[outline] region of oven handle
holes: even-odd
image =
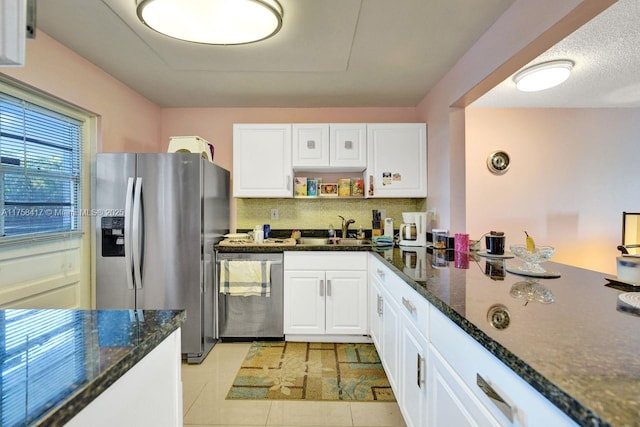
[[[279,265],[283,263],[280,261],[270,261],[272,266],[275,265]],[[230,261],[233,260],[244,261],[246,260],[244,259],[238,259],[229,258],[224,260]],[[221,259],[216,259],[216,264],[220,265]],[[245,261],[250,261],[251,260],[247,260]],[[260,261],[262,260],[258,260],[256,261]],[[267,259],[266,261],[268,261]]]

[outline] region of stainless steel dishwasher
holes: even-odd
[[[283,253],[222,253],[216,252],[217,269],[216,282],[216,294],[218,302],[218,337],[222,340],[241,340],[273,338],[284,339],[283,326]],[[234,296],[219,293],[220,285],[220,264],[222,260],[271,261],[270,280],[271,291],[269,297],[259,296]]]

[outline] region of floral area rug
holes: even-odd
[[[305,400],[324,401],[396,401],[373,344],[311,343],[283,342],[254,342],[243,363],[226,398],[229,399]]]

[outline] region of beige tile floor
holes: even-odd
[[[226,395],[249,348],[250,343],[218,343],[201,365],[182,365],[184,425],[192,427],[207,426],[245,427],[250,426],[278,426],[282,427],[323,426],[398,427],[406,427],[396,403],[380,402],[361,402],[357,403],[341,402],[268,401],[257,401],[225,400]]]

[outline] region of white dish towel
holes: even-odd
[[[222,260],[220,263],[220,293],[235,296],[257,296],[270,297],[270,273],[271,261],[244,261]]]

